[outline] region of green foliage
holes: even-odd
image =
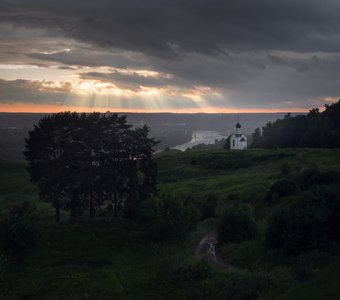
[[[139,218],[140,222],[145,228],[150,239],[158,241],[165,240],[171,238],[185,238],[189,231],[195,228],[200,217],[199,210],[195,207],[190,198],[183,199],[175,195],[167,194],[163,194],[161,195],[152,197],[144,202],[141,207],[139,213]]]
[[[275,204],[283,197],[294,195],[298,193],[299,192],[299,188],[295,181],[287,179],[281,179],[283,180],[276,181],[270,188],[266,196],[266,200],[267,202]]]
[[[211,218],[216,216],[216,211],[219,200],[217,195],[213,193],[210,193],[204,197],[203,202],[201,205],[201,217],[202,219]]]
[[[164,278],[169,278],[169,282],[172,286],[184,288],[189,285],[210,278],[214,275],[214,271],[213,266],[209,262],[205,260],[191,261],[180,260],[175,262],[172,261],[168,262],[165,269],[160,273],[158,274]]]
[[[266,234],[266,243],[267,247],[280,249],[289,254],[296,254],[311,249],[321,249],[326,250],[330,248],[332,241],[339,241],[340,239],[338,228],[340,228],[340,202],[339,198],[340,190],[340,185],[332,185],[328,186],[319,186],[309,191],[303,193],[299,199],[294,203],[285,207],[281,207],[274,211],[268,221],[268,228]]]
[[[153,280],[165,288],[171,287],[168,294],[170,300],[177,297],[181,299],[199,299],[203,300],[210,299],[229,299],[233,300],[250,299],[256,299],[262,291],[270,286],[273,280],[270,277],[258,272],[249,272],[230,268],[226,269],[218,269],[212,265],[209,261],[204,260],[192,261],[174,260],[168,262],[157,275]]]
[[[280,171],[281,169],[281,175],[285,176],[289,176],[292,172],[293,168],[291,167],[293,166],[287,163],[283,163],[281,166]]]
[[[217,229],[218,235],[218,239],[219,243],[236,243],[244,241],[250,239],[254,237],[256,233],[256,224],[251,215],[249,207],[244,205],[239,204],[237,205],[233,205],[228,207],[223,214],[219,225]]]
[[[340,127],[339,123],[340,115],[340,100],[337,102],[330,105],[325,105],[325,111],[320,113],[318,109],[312,109],[308,115],[298,115],[294,117],[288,114],[282,119],[267,123],[261,130],[258,127],[253,134],[253,142],[252,147],[273,148],[281,147],[282,148],[306,147],[313,148],[340,148]]]
[[[145,198],[156,191],[156,165],[152,157],[153,147],[158,143],[148,136],[150,129],[146,125],[141,128],[132,129],[132,125],[126,123],[126,116],[120,116],[116,114],[84,113],[80,114],[67,112],[44,116],[29,134],[29,138],[26,141],[26,149],[24,153],[29,164],[28,168],[32,182],[37,184],[42,199],[52,203],[56,210],[56,221],[59,222],[61,209],[70,210],[72,218],[82,215],[84,211],[89,211],[90,216],[94,218],[96,209],[102,205],[105,200],[113,204],[116,217],[125,203],[125,215],[132,217],[136,205]]]
[[[0,251],[0,283],[3,279],[7,268],[7,259]]]
[[[252,140],[251,147],[252,147],[256,148],[261,146],[261,130],[260,128],[256,128],[253,133],[252,136]]]
[[[230,157],[216,156],[207,156],[204,162],[203,163],[207,169],[214,169],[221,170],[236,169],[250,167],[252,164],[251,157],[243,153],[234,153],[229,156]]]
[[[340,151],[327,149],[297,149],[275,150],[249,149],[245,155],[251,156],[252,164],[250,168],[227,170],[207,169],[204,164],[191,165],[192,160],[201,161],[199,157],[221,155],[229,159],[229,151],[194,151],[182,153],[171,151],[156,155],[161,178],[158,188],[161,194],[165,191],[170,191],[174,194],[193,195],[188,201],[201,210],[201,205],[209,194],[216,194],[221,201],[218,206],[218,215],[222,214],[224,207],[233,202],[251,201],[256,217],[258,232],[254,239],[243,242],[218,246],[216,250],[219,257],[226,264],[225,268],[194,258],[194,250],[200,240],[216,228],[216,219],[209,219],[198,223],[197,229],[190,232],[186,239],[169,240],[158,243],[151,242],[145,238],[144,228],[134,220],[124,218],[107,218],[100,214],[94,221],[83,217],[75,223],[53,224],[52,213],[49,203],[43,203],[37,199],[37,193],[26,174],[24,164],[11,162],[0,162],[0,218],[5,217],[6,210],[24,199],[47,209],[43,219],[44,233],[44,242],[37,245],[23,261],[20,266],[8,264],[5,277],[11,282],[7,292],[0,286],[0,299],[7,299],[106,299],[300,299],[339,299],[340,292],[339,281],[340,260],[338,253],[338,246],[334,245],[331,252],[319,251],[306,252],[292,256],[275,249],[263,249],[263,234],[266,228],[266,220],[273,208],[262,201],[265,193],[274,182],[281,178],[281,167],[284,162],[303,169],[316,165],[321,170],[331,167],[335,170],[340,170]],[[294,172],[288,177],[292,179],[298,169],[294,167]],[[187,199],[180,197],[184,203]],[[294,201],[296,196],[288,201]]]
[[[4,252],[8,255],[13,256],[20,264],[26,253],[38,242],[40,233],[40,228],[38,224],[38,216],[35,208],[25,201],[22,205],[12,208],[9,212],[5,219],[1,222],[0,226],[1,240],[1,245]]]
[[[317,185],[325,184],[325,185],[329,184],[338,183],[340,184],[340,172],[339,172],[335,170],[321,170],[317,168],[312,168],[304,171],[296,177],[296,180],[300,188],[303,190],[307,189],[311,187],[315,187]]]
[[[228,244],[218,245],[217,252],[220,258],[227,264],[238,268],[245,269],[252,269],[256,266],[258,258],[262,255],[263,251],[263,244],[260,234],[256,238],[239,243]]]
[[[257,299],[261,292],[265,289],[271,286],[273,280],[269,276],[262,273],[233,270],[228,271],[217,273],[214,277],[208,280],[198,282],[197,286],[195,290],[193,299],[225,299],[236,300]]]

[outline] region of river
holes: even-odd
[[[207,144],[214,144],[216,140],[220,140],[227,137],[215,131],[206,131],[200,130],[202,131],[193,131],[192,138],[192,140],[186,143],[172,147],[172,149],[176,149],[179,150],[184,151],[187,149],[202,143]]]

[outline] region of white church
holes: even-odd
[[[226,147],[232,150],[246,150],[247,148],[247,137],[243,134],[240,131],[241,125],[238,121],[236,125],[235,124],[236,129],[236,133],[233,134],[228,137]]]

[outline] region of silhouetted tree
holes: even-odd
[[[29,163],[28,170],[31,176],[31,181],[38,185],[41,199],[51,202],[56,211],[55,216],[57,224],[60,220],[60,211],[64,204],[63,201],[65,197],[69,169],[70,156],[72,141],[71,132],[74,128],[73,124],[77,123],[78,115],[75,113],[65,112],[46,116],[39,121],[38,125],[35,125],[33,130],[29,132],[29,137],[26,141],[26,150],[24,154]]]
[[[32,181],[38,184],[41,198],[51,202],[56,209],[56,221],[59,222],[61,209],[71,210],[71,217],[75,217],[88,210],[91,218],[95,216],[96,208],[106,201],[110,202],[116,216],[124,205],[130,216],[143,199],[156,192],[156,165],[152,157],[153,147],[158,143],[153,139],[148,137],[150,129],[146,126],[133,129],[131,125],[126,123],[126,116],[119,116],[115,114],[108,115],[99,113],[81,114],[66,112],[45,117],[34,127],[26,141],[26,158],[29,163],[28,171],[30,172]]]
[[[260,128],[256,128],[253,134],[252,135],[252,147],[260,147],[261,145],[261,136],[262,136]]]

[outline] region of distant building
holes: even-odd
[[[247,137],[243,134],[240,131],[241,125],[238,121],[236,125],[235,124],[236,129],[236,133],[233,134],[228,137],[226,143],[225,147],[226,149],[237,150],[246,150],[247,148]]]

